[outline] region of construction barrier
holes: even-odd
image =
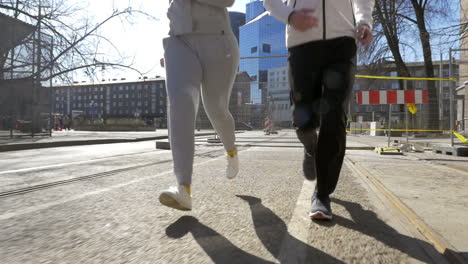
[[[264,128],[265,135],[270,135],[270,121],[268,117],[265,119],[265,130]]]
[[[423,78],[356,75],[356,82],[360,89],[355,92],[355,109],[350,109],[353,121],[348,130],[351,134],[357,134],[364,131],[377,136],[378,132],[384,132],[388,138],[388,144],[390,148],[391,136],[398,137],[405,136],[408,144],[410,135],[414,137],[423,135],[432,134],[437,137],[444,137],[444,135],[450,135],[452,147],[456,137],[460,143],[468,143],[466,138],[456,130],[455,106],[453,91],[451,83],[456,82],[455,78]],[[437,93],[429,93],[430,85]],[[434,113],[438,114],[438,119],[434,118]],[[363,106],[366,110],[362,112]]]

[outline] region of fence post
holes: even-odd
[[[450,111],[450,137],[451,147],[455,146],[454,145],[454,137],[453,133],[454,129],[454,104],[453,100],[454,100],[453,92],[453,88],[452,81],[450,80],[449,83],[449,91]],[[449,79],[450,79],[452,79],[453,72],[452,57],[452,48],[450,48],[449,51]]]
[[[407,106],[405,105],[405,119],[406,135],[406,143],[409,144],[409,126],[408,128],[409,124],[409,116]],[[407,88],[407,81],[405,78],[404,83],[404,89],[406,92]]]
[[[389,104],[389,112],[388,127],[388,147],[390,147],[391,135],[391,124],[392,108],[392,104]]]
[[[10,133],[10,138],[13,138],[13,131],[15,124],[14,118],[15,119],[14,117],[13,119],[13,114],[11,114],[9,119]]]

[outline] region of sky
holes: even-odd
[[[164,69],[160,67],[159,62],[163,55],[162,39],[167,36],[168,28],[168,21],[166,17],[166,12],[168,5],[168,0],[98,0],[100,1],[91,0],[83,1],[75,0],[77,5],[83,10],[83,15],[91,17],[96,21],[102,20],[111,14],[113,9],[118,9],[122,10],[128,6],[138,10],[142,10],[154,17],[150,19],[144,15],[139,15],[133,18],[129,21],[114,20],[104,25],[99,32],[109,38],[119,50],[119,54],[111,47],[103,43],[101,52],[108,54],[120,55],[146,76],[153,77],[157,75],[164,76]],[[122,71],[109,69],[104,72],[99,73],[98,79],[102,77],[107,79],[118,78],[128,78],[126,79],[138,78],[139,74],[131,71]],[[234,5],[227,10],[234,11],[245,12],[245,5],[251,0],[236,0]],[[79,74],[73,78],[81,78]]]
[[[150,18],[140,14],[129,21],[114,20],[104,25],[100,32],[102,34],[109,38],[119,51],[119,54],[113,48],[108,45],[103,44],[101,48],[100,52],[112,55],[120,55],[146,76],[153,77],[157,75],[164,76],[164,69],[160,67],[159,62],[163,55],[162,39],[167,36],[168,28],[168,21],[166,17],[166,12],[168,5],[168,0],[84,0],[68,0],[83,7],[83,15],[91,17],[98,21],[103,19],[109,15],[113,9],[122,9],[128,6],[138,10],[141,10],[154,17]],[[103,77],[107,79],[111,78],[122,78],[133,79],[139,76],[136,72],[108,69],[100,74],[99,78]],[[252,0],[236,0],[233,6],[227,9],[231,11],[245,12],[245,5]],[[407,56],[407,60],[418,60],[417,56]],[[441,27],[441,24],[436,23],[435,27]],[[455,4],[458,0],[451,0]],[[409,53],[415,53],[410,49]],[[433,52],[439,53],[439,50]]]

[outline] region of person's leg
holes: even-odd
[[[320,124],[320,102],[322,94],[322,67],[321,62],[323,59],[318,51],[323,47],[320,43],[308,43],[289,50],[289,61],[288,66],[289,70],[290,92],[290,99],[293,111],[293,123],[295,127],[298,138],[304,146],[305,151],[304,155],[303,166],[304,176],[309,180],[315,180],[317,175],[316,166],[317,130]]]
[[[166,78],[166,87],[169,100],[169,111],[168,115],[170,139],[174,166],[174,172],[177,178],[178,186],[170,188],[162,192],[159,197],[159,201],[164,205],[175,209],[184,210],[191,210],[192,206],[190,184],[191,186],[194,152],[194,134],[195,118],[198,106],[199,100],[200,87],[202,75],[201,67],[196,50],[192,47],[190,35],[180,37],[171,37],[164,39]]]
[[[227,35],[211,36],[201,39],[199,48],[202,58],[201,58],[203,70],[202,91],[202,97],[204,108],[211,123],[222,141],[227,152],[235,150],[235,145],[234,120],[229,110],[229,102],[232,89],[234,83],[239,62],[239,53],[235,37],[228,34]]]
[[[232,88],[236,77],[237,69],[239,62],[239,54],[238,45],[234,35],[227,34],[225,35],[211,36],[200,39],[199,47],[203,69],[202,94],[203,104],[208,117],[221,140],[227,153],[227,160],[226,177],[231,179],[237,176],[239,169],[239,164],[236,146],[235,145],[235,127],[234,120],[229,110],[229,104]]]
[[[346,39],[337,41],[337,47],[329,50],[334,52],[335,61],[329,64],[324,71],[323,77],[324,89],[321,110],[321,124],[318,142],[317,157],[317,168],[319,176],[317,182],[316,193],[317,197],[328,198],[331,193],[333,193],[336,187],[344,158],[346,147],[346,125],[347,119],[346,114],[347,110],[348,98],[353,86],[355,70],[355,65],[354,58],[356,50],[354,39]]]
[[[191,185],[194,153],[194,129],[195,121],[199,100],[199,94],[202,75],[201,66],[195,50],[191,47],[184,37],[170,37],[165,39],[164,38],[166,79],[166,87],[169,100],[169,109],[168,118],[170,135],[169,135],[174,165],[174,172],[177,178],[179,184]]]

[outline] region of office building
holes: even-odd
[[[83,116],[89,118],[117,118],[140,117],[144,119],[153,120],[160,127],[166,127],[166,114],[167,116],[165,80],[161,78],[148,79],[144,78],[137,81],[115,80],[96,84],[84,83],[75,83],[71,85],[55,86],[52,89],[52,104],[54,114],[68,115],[71,116],[73,112],[79,113]]]
[[[246,5],[246,24],[240,28],[240,54],[241,58],[240,65],[240,71],[244,71],[248,73],[252,79],[251,88],[251,103],[258,104],[264,104],[266,100],[267,90],[266,84],[268,80],[268,69],[285,66],[287,61],[287,51],[285,41],[285,24],[267,14],[263,6],[263,2],[259,0],[253,0]]]

